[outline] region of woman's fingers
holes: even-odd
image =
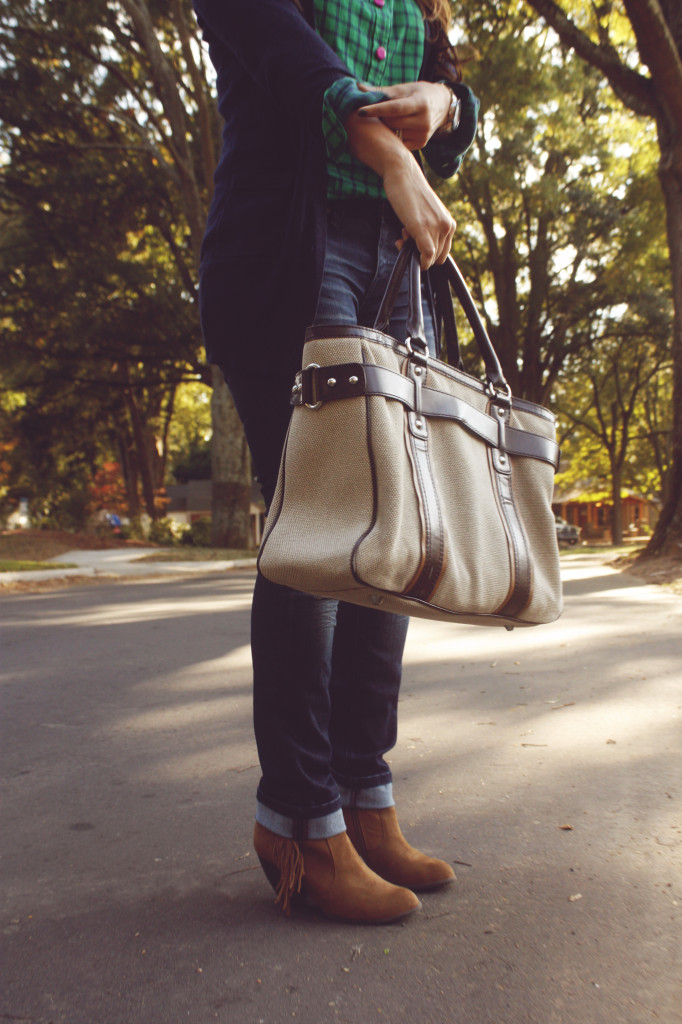
[[[455,228],[454,222],[449,212],[430,186],[417,162],[401,143],[380,120],[360,118],[354,113],[345,123],[351,153],[380,175],[387,198],[401,223],[416,243],[421,255],[421,267],[426,270],[435,262],[443,262],[448,254]]]
[[[392,99],[375,103],[359,108],[359,112],[360,116],[378,117],[385,121],[397,118],[403,119],[417,116],[423,113],[424,106],[413,99]]]
[[[422,82],[416,82],[392,86],[382,87],[381,91],[390,98],[358,109],[358,114],[362,117],[380,118],[392,131],[399,130],[403,132],[403,140],[410,149],[422,148],[442,123],[447,114],[449,103],[449,90],[441,84]],[[368,87],[361,87],[366,92]]]
[[[413,238],[420,253],[420,261],[422,269],[426,270],[435,263],[444,263],[450,250],[455,228],[455,223],[449,212],[433,191],[415,163],[415,173],[393,173],[389,170],[384,179],[384,186],[388,200],[404,226],[403,237],[409,236]]]

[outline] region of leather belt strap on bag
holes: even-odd
[[[326,402],[372,395],[399,401],[410,411],[414,411],[414,390],[409,380],[400,374],[387,368],[371,364],[348,363],[303,369],[297,376],[291,399],[291,404],[317,407]],[[494,417],[471,406],[454,396],[425,386],[422,390],[422,412],[427,417],[448,418],[456,421],[490,445],[515,455],[544,460],[558,470],[560,451],[556,442],[530,432],[504,426],[504,420]]]
[[[561,612],[561,587],[552,502],[553,477],[560,461],[553,415],[543,407],[512,396],[496,354],[461,275],[451,258],[437,272],[436,290],[451,366],[429,356],[424,333],[419,260],[414,243],[408,241],[401,250],[373,327],[342,324],[320,325],[307,329],[302,370],[296,375],[290,399],[294,408],[259,557],[259,569],[270,581],[310,593],[389,611],[448,621],[513,627],[553,621]],[[462,370],[450,290],[466,315],[485,368],[485,381]],[[387,334],[401,278],[408,271],[407,338],[399,341]]]

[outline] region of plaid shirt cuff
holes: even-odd
[[[454,90],[462,105],[459,125],[455,131],[445,135],[432,137],[424,149],[424,154],[431,168],[442,178],[452,177],[459,169],[465,155],[472,144],[476,133],[480,102],[470,88],[460,83],[446,83]]]
[[[322,111],[322,125],[328,158],[333,162],[338,161],[343,153],[347,152],[347,135],[344,125],[347,118],[357,109],[380,101],[387,98],[381,91],[364,92],[360,90],[355,79],[347,77],[336,80],[327,90],[324,96]]]

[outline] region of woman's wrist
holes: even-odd
[[[448,105],[443,118],[439,126],[434,133],[434,137],[440,137],[451,134],[458,127],[461,110],[461,103],[454,89],[446,82],[440,82],[439,85],[446,91],[448,100]]]
[[[415,162],[410,152],[389,128],[377,119],[361,117],[356,112],[348,118],[345,124],[351,154],[368,166],[383,179],[387,173],[395,172],[406,166],[406,161]]]
[[[436,83],[440,88],[444,98],[444,106],[441,118],[437,129],[438,131],[450,125],[452,118],[451,120],[450,112],[454,93],[450,87],[446,82],[442,81],[437,83]]]

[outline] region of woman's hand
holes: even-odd
[[[381,87],[381,91],[389,96],[389,100],[384,101],[360,108],[358,112],[363,117],[378,118],[390,129],[395,132],[400,131],[403,143],[411,150],[418,150],[423,148],[437,129],[444,124],[450,106],[451,90],[444,84],[418,81],[391,86]],[[359,88],[363,91],[372,91],[372,87],[360,83]]]
[[[388,201],[404,227],[403,235],[414,239],[421,256],[421,266],[424,271],[435,263],[443,263],[449,254],[456,225],[449,212],[428,183],[415,159],[405,146],[387,126],[375,118],[360,117],[357,111],[348,118],[345,125],[351,153],[370,167],[381,177]]]

